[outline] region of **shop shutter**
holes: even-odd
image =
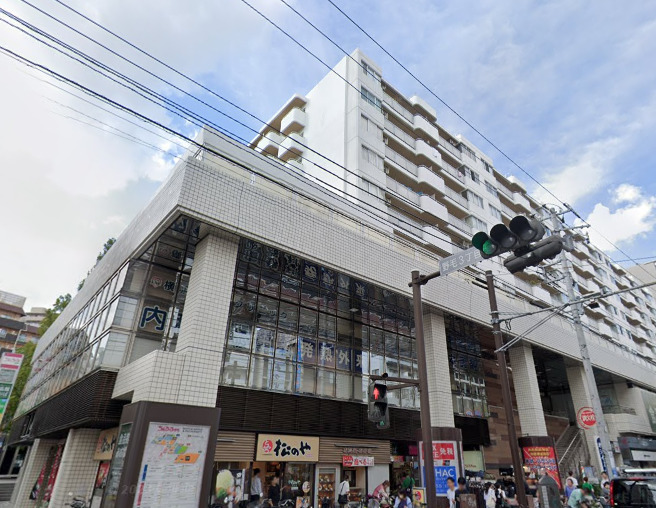
[[[216,444],[215,453],[215,462],[250,462],[254,460],[254,456],[256,443],[256,433],[235,432],[225,431],[219,431]]]
[[[333,438],[327,438],[321,437],[320,444],[319,463],[342,463],[342,457],[344,454],[344,448],[352,448],[361,450],[356,453],[347,453],[351,455],[358,455],[373,456],[376,465],[388,464],[391,460],[391,450],[390,441],[384,440],[369,440],[355,439]]]

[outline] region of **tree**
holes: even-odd
[[[105,242],[103,246],[103,250],[97,255],[96,266],[107,253],[114,244],[116,242],[116,238],[111,237]],[[86,280],[86,276],[82,281],[79,282],[77,289],[78,293],[82,289]],[[88,270],[87,277],[91,272],[91,270]]]
[[[36,346],[33,342],[28,342],[18,348],[17,352],[24,355],[23,361],[17,376],[14,387],[8,402],[6,410],[4,414],[2,431],[9,432],[13,418],[22,394],[23,390],[28,379],[32,368],[31,363]]]
[[[59,296],[54,303],[52,308],[46,310],[46,315],[42,322],[40,323],[38,332],[39,336],[43,336],[46,331],[54,322],[61,313],[71,301],[71,295],[67,293],[67,294]]]

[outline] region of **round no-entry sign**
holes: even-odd
[[[581,427],[585,429],[589,429],[593,427],[596,423],[596,415],[591,407],[583,407],[578,410],[577,415],[577,421]]]

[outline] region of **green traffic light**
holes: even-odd
[[[483,244],[481,249],[483,253],[487,255],[491,255],[494,254],[497,249],[497,245],[493,242],[490,240],[486,240]]]
[[[481,232],[476,233],[472,238],[472,245],[479,250],[483,250],[485,243],[491,241],[486,233],[481,231]]]

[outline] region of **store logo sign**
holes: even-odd
[[[588,407],[583,407],[578,410],[577,415],[577,421],[583,429],[589,429],[593,427],[597,422],[595,413],[592,408]]]

